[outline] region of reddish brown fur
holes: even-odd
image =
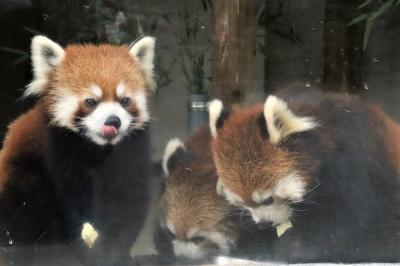
[[[222,129],[218,131],[218,136],[213,143],[213,147],[215,160],[219,172],[219,176],[225,185],[233,192],[241,197],[246,205],[250,207],[259,205],[253,201],[251,195],[256,190],[264,191],[275,186],[282,177],[288,174],[291,169],[300,169],[303,167],[298,166],[294,157],[284,150],[278,148],[264,139],[260,133],[260,128],[258,120],[262,114],[263,106],[257,105],[232,114],[225,123]],[[305,169],[300,175],[304,178],[309,178]],[[251,174],[251,173],[258,173],[257,177]]]
[[[44,142],[45,144],[46,120],[40,106],[37,107],[22,115],[19,118],[9,125],[9,131],[3,143],[3,148],[0,153],[0,192],[4,185],[12,175],[16,173],[15,164],[11,162],[22,161],[26,158],[36,158],[42,153]]]
[[[200,230],[206,230],[212,227],[217,228],[219,232],[225,232],[235,225],[227,220],[230,210],[230,208],[223,198],[219,197],[216,193],[216,187],[217,177],[215,167],[213,163],[210,147],[210,135],[207,128],[204,128],[186,143],[186,149],[194,154],[196,159],[179,167],[166,178],[165,188],[166,188],[162,203],[162,209],[164,210],[167,220],[171,220],[175,227],[175,232],[177,239],[186,240],[186,234],[190,227],[196,227]]]
[[[374,105],[368,106],[368,108],[372,118],[379,124],[380,123],[384,125],[385,132],[383,134],[385,137],[386,148],[388,151],[390,156],[389,157],[399,172],[400,172],[400,126],[396,123],[390,118],[378,107]]]

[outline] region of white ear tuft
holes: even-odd
[[[209,110],[209,121],[210,129],[211,133],[214,138],[217,136],[217,126],[218,120],[223,110],[223,104],[221,100],[215,99],[209,103],[208,112]]]
[[[139,62],[151,84],[152,89],[154,89],[154,84],[153,75],[154,65],[155,43],[155,38],[151,37],[144,37],[138,41],[130,48],[129,52],[135,59],[139,61]]]
[[[50,71],[55,69],[62,61],[64,59],[65,53],[62,47],[56,43],[44,36],[39,36],[33,37],[31,45],[31,54],[33,69],[34,78],[32,82],[27,86],[27,90],[25,91],[24,96],[36,95],[40,95],[42,93],[47,82],[48,74]]]
[[[264,116],[266,121],[269,138],[270,142],[274,143],[278,143],[280,140],[293,133],[300,132],[312,129],[318,125],[316,123],[312,117],[300,117],[295,115],[292,111],[288,109],[287,104],[282,100],[273,95],[268,97],[264,105]]]
[[[178,148],[181,148],[185,150],[185,147],[183,143],[177,138],[173,139],[171,139],[167,144],[165,149],[164,152],[162,163],[162,168],[165,176],[168,176],[169,174],[168,164],[169,160]]]

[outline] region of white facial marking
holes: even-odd
[[[295,173],[292,173],[281,179],[274,189],[274,195],[277,195],[276,196],[284,199],[288,199],[294,201],[301,201],[306,191],[305,184],[301,177]]]
[[[101,102],[94,111],[87,116],[82,119],[81,123],[89,129],[85,133],[91,140],[100,145],[104,145],[108,143],[115,144],[119,142],[122,138],[128,134],[130,129],[131,123],[134,118],[118,103],[114,102]],[[111,140],[110,142],[106,139],[101,136],[101,129],[108,117],[115,116],[119,117],[121,124],[120,128],[118,130],[118,135]]]
[[[90,87],[90,88],[92,92],[97,98],[101,98],[103,93],[101,88],[97,85],[93,85],[91,86]]]
[[[77,110],[79,106],[79,98],[71,93],[64,92],[57,96],[57,102],[53,105],[50,108],[53,115],[53,118],[51,122],[59,126],[68,128],[73,131],[77,133],[78,129],[74,124],[73,119]]]
[[[305,193],[305,184],[302,180],[300,176],[295,173],[292,173],[281,179],[272,191],[265,191],[263,194],[258,191],[253,192],[252,197],[254,201],[260,203],[265,199],[271,196],[287,200],[294,201],[298,201],[302,200]],[[278,200],[269,205],[265,206],[260,206],[256,208],[247,208],[250,212],[255,223],[264,221],[267,222],[272,222],[275,226],[289,221],[292,214],[292,210],[287,202]]]
[[[229,254],[230,250],[234,246],[236,242],[236,238],[228,236],[222,233],[216,231],[208,232],[202,232],[197,229],[199,228],[192,227],[187,231],[187,235],[188,239],[192,238],[196,236],[201,236],[205,237],[207,241],[211,242],[218,246],[220,254]],[[172,241],[174,248],[174,252],[176,256],[183,256],[192,259],[198,259],[204,257],[208,254],[213,252],[200,244],[196,244],[190,241],[185,241],[176,240]]]
[[[167,228],[171,231],[170,232],[174,233],[175,235],[175,228],[172,222],[170,221],[172,220],[167,220],[166,223]]]
[[[125,86],[122,82],[118,84],[116,88],[116,93],[117,97],[122,98],[125,94],[126,88]]]
[[[232,192],[226,188],[224,188],[224,195],[228,202],[229,202],[233,205],[241,204],[243,203],[243,199],[239,196],[236,193]]]
[[[258,191],[254,191],[252,194],[252,198],[254,202],[259,203],[260,203],[266,199],[272,196],[272,192],[270,191],[266,191],[262,192]]]
[[[177,138],[174,139],[172,139],[168,142],[164,151],[163,157],[162,164],[163,171],[165,176],[169,176],[168,162],[170,158],[175,152],[178,148],[186,149],[183,143]]]
[[[142,90],[137,92],[133,95],[133,99],[139,111],[139,116],[137,121],[135,121],[135,126],[136,128],[140,128],[146,124],[149,120],[149,115],[148,111],[146,94],[145,94],[144,90]]]
[[[199,232],[198,228],[194,227],[192,227],[188,229],[186,234],[188,239],[192,238],[194,236]]]
[[[181,256],[186,257],[192,259],[199,259],[205,257],[207,254],[206,250],[205,250],[201,247],[197,245],[192,242],[188,242],[182,241],[176,239],[172,241],[173,245],[173,249],[176,256]]]
[[[288,221],[289,220],[292,213],[292,211],[289,207],[287,203],[283,202],[279,203],[274,203],[270,205],[264,206],[260,206],[256,208],[247,208],[250,212],[255,223],[264,222],[272,222],[274,226],[275,226]]]
[[[225,235],[219,232],[212,232],[208,234],[207,233],[207,238],[213,242],[219,247],[219,251],[223,254],[228,254],[233,246],[235,246],[236,242],[236,240],[235,238],[231,238],[227,235]]]

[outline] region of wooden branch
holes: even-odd
[[[252,0],[214,0],[214,27],[213,50],[212,75],[212,97],[221,99],[228,106],[240,103],[244,98],[246,89],[251,86],[255,46],[256,13],[255,12],[256,1]]]

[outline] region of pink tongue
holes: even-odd
[[[101,129],[101,132],[103,137],[110,138],[115,137],[118,133],[118,129],[117,131],[116,127],[107,125],[103,125]]]

